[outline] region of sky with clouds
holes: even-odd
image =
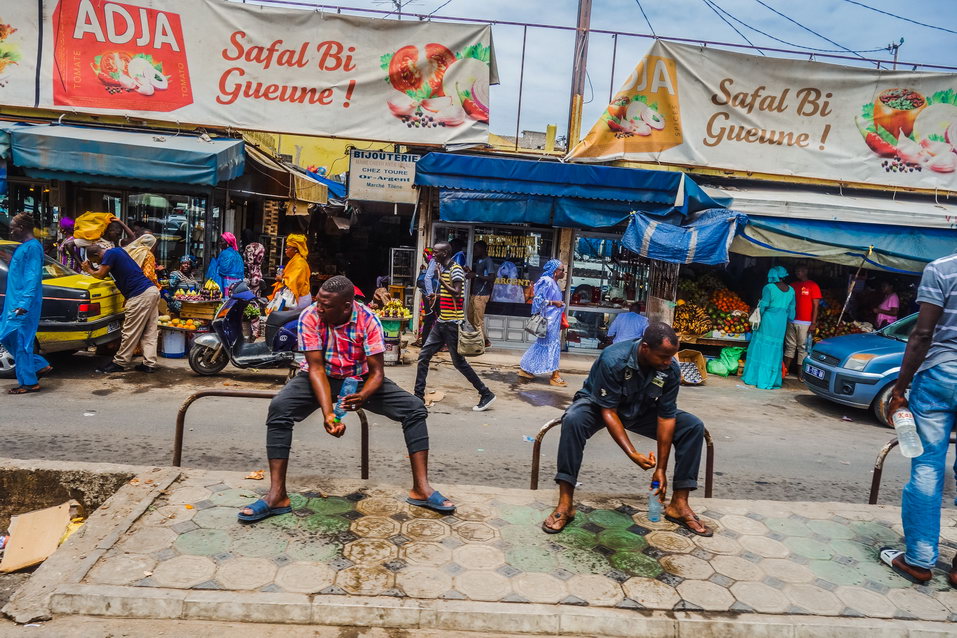
[[[744,39],[717,16],[709,3],[725,11],[725,17],[756,46],[794,49],[744,26],[742,22],[769,35],[805,48],[866,50],[877,49],[904,38],[898,57],[905,62],[957,66],[957,34],[921,26],[883,15],[844,0],[658,0],[640,0],[656,35],[744,44]],[[548,123],[558,124],[560,136],[566,129],[574,32],[529,27],[525,40],[525,61],[520,130],[543,130]],[[575,26],[578,0],[449,0],[415,0],[405,10],[426,15],[438,9],[437,15],[566,26]],[[617,39],[616,63],[612,69],[613,39],[608,33],[590,35],[583,129],[587,131],[605,108],[610,90],[615,91],[650,47],[652,39],[622,36]],[[514,135],[516,128],[523,27],[498,24],[492,30],[501,84],[491,89],[491,131],[497,134]],[[921,22],[957,32],[957,0],[855,0],[860,3]],[[592,29],[648,34],[650,30],[636,0],[593,0]],[[342,0],[341,6],[375,9],[392,9],[392,0]],[[768,9],[763,3],[828,39],[823,39]],[[862,56],[889,59],[891,54],[884,51]],[[772,56],[795,57],[769,52]],[[843,64],[855,62],[829,60]],[[325,0],[316,3],[337,4]]]

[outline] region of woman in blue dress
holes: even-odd
[[[780,388],[782,384],[784,342],[788,324],[795,316],[795,293],[792,287],[783,281],[789,275],[781,265],[770,268],[768,275],[768,283],[764,288],[758,307],[761,315],[759,326],[754,332],[747,352],[744,373],[742,379],[745,384],[768,390]]]
[[[239,252],[237,241],[233,233],[223,232],[218,243],[221,251],[217,257],[211,260],[207,269],[206,277],[213,280],[220,288],[224,297],[228,296],[230,288],[245,278],[244,262]]]
[[[9,390],[9,394],[16,395],[40,391],[38,376],[49,372],[51,368],[46,360],[34,352],[35,338],[40,318],[43,297],[42,284],[44,257],[42,245],[33,236],[34,218],[26,213],[20,213],[13,218],[10,225],[11,238],[21,243],[15,250],[9,263],[3,307],[0,316],[0,343],[14,358],[18,386]]]
[[[560,260],[554,259],[546,263],[542,274],[534,286],[534,296],[531,309],[532,315],[542,313],[547,320],[547,334],[532,344],[521,359],[519,376],[530,380],[540,374],[551,374],[550,385],[563,387],[568,385],[559,374],[561,343],[561,321],[564,305],[563,299],[564,295],[557,282],[564,276],[565,266]]]

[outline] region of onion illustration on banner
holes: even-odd
[[[469,120],[487,123],[489,119],[489,74],[490,48],[477,43],[455,54],[442,44],[428,43],[421,52],[416,45],[408,45],[381,57],[381,68],[388,73],[387,80],[396,91],[387,101],[389,111],[411,128],[457,127]]]
[[[927,97],[909,88],[890,88],[881,91],[875,100],[862,106],[861,115],[854,119],[865,143],[874,154],[884,159],[880,165],[886,172],[899,173],[919,173],[926,169],[939,173],[954,173],[957,168],[957,91],[951,89],[938,91]]]

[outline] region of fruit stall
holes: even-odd
[[[738,294],[726,287],[722,281],[711,273],[707,273],[697,280],[683,279],[678,282],[678,293],[673,326],[683,343],[715,346],[742,345],[750,340],[751,327],[749,321],[751,309]]]
[[[413,313],[398,299],[393,299],[383,307],[375,311],[382,325],[385,348],[384,359],[386,365],[402,365],[402,335],[407,329]]]

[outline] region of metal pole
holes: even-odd
[[[520,69],[520,80],[516,120],[515,135],[515,150],[517,151],[519,147],[520,121],[522,106],[522,99],[526,50],[527,26],[523,26],[523,32],[522,49]]]
[[[573,62],[567,134],[566,151],[570,151],[578,143],[580,135],[584,85],[587,68],[587,56],[592,0],[579,0],[577,27]]]
[[[616,62],[617,53],[618,33],[613,34],[613,52],[611,66],[611,71],[608,102],[611,103],[614,94],[615,86],[615,82],[614,82]]]

